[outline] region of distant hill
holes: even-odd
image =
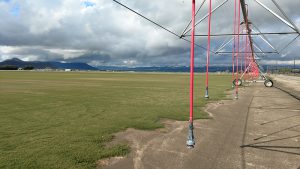
[[[184,66],[175,66],[151,67],[129,67],[111,66],[97,66],[98,70],[105,71],[124,71],[143,72],[188,72],[190,71],[190,67]],[[209,67],[209,72],[230,72],[232,71],[232,67],[231,65],[227,66],[215,66],[215,65]],[[287,67],[291,68],[291,66],[287,65],[276,65],[278,66],[270,65],[261,65],[262,71],[270,70],[268,71],[270,71],[283,68],[287,68]],[[200,67],[195,67],[195,72],[206,72],[206,66],[202,66]],[[296,70],[300,68],[300,66],[296,66]]]
[[[135,67],[113,66],[103,66],[93,67],[85,63],[66,63],[56,62],[28,61],[23,61],[17,58],[12,58],[14,59],[9,59],[2,62],[0,62],[0,71],[2,67],[7,67],[7,69],[14,70],[18,68],[33,67],[36,69],[44,69],[48,68],[53,69],[62,69],[85,70],[90,70],[111,71],[122,71],[145,72],[189,72],[190,68],[186,66],[166,66],[158,67],[160,66],[144,67]],[[210,66],[209,68],[209,72],[231,72],[232,70],[232,66],[230,65],[228,66]],[[290,65],[262,65],[261,67],[264,71],[269,70],[267,71],[272,71],[277,70],[283,68],[294,68]],[[202,67],[195,67],[195,72],[203,72],[207,71],[205,66],[200,66]],[[300,69],[300,65],[296,65],[296,69]]]
[[[2,62],[0,62],[0,67],[10,66],[14,66],[20,68],[22,68],[30,66],[34,67],[36,69],[44,69],[48,68],[53,69],[61,69],[86,70],[98,70],[98,69],[89,65],[85,63],[66,63],[56,62],[44,61],[46,62],[38,61],[23,61],[17,58],[12,58],[14,59],[9,59]]]
[[[104,71],[125,71],[144,72],[189,72],[190,70],[190,68],[185,66],[174,67],[174,66],[154,67],[136,67],[132,68],[128,67],[108,66],[99,66],[98,69]],[[211,66],[209,69],[210,72],[223,72],[230,71],[231,69],[230,67],[222,66]],[[195,72],[204,72],[206,71],[206,67],[204,66],[200,67],[196,67],[195,69]]]

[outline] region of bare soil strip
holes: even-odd
[[[275,169],[296,169],[300,167],[300,105],[299,101],[281,90],[274,88],[265,88],[261,82],[240,90],[240,96],[239,100],[233,100],[221,101],[209,104],[206,109],[213,118],[205,120],[197,120],[194,125],[195,129],[196,145],[194,149],[187,149],[185,144],[187,133],[187,122],[164,120],[165,129],[153,131],[143,131],[131,129],[116,134],[115,143],[126,143],[130,145],[132,149],[131,153],[125,157],[119,157],[108,159],[100,160],[97,167],[108,169],[196,169],[221,169],[228,168],[232,169],[237,168],[246,169],[250,168],[257,169],[264,169],[268,168]]]

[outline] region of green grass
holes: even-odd
[[[104,145],[113,139],[112,134],[129,128],[150,130],[163,127],[159,119],[166,118],[180,120],[187,120],[189,108],[189,74],[132,73],[111,73],[89,72],[37,72],[15,71],[8,72],[0,71],[0,168],[35,168],[39,169],[46,168],[95,168],[97,160],[107,157],[124,155],[128,153],[129,149],[128,145],[119,145],[108,148]],[[225,97],[224,91],[231,88],[231,77],[227,75],[210,75],[210,100],[217,100]],[[208,102],[203,99],[204,93],[204,76],[196,73],[195,108],[195,118],[207,118],[207,115],[200,109]]]

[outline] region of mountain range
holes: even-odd
[[[97,68],[102,71],[124,71],[143,72],[188,72],[190,71],[190,67],[184,66],[166,66],[160,67],[156,66],[148,67],[128,67],[110,66],[98,66]],[[212,72],[224,72],[232,70],[229,68],[231,67],[223,66],[210,66],[209,71]],[[200,67],[195,67],[194,71],[197,72],[204,72],[206,71],[206,67],[204,66]]]
[[[95,70],[106,71],[122,71],[145,72],[189,72],[190,68],[187,66],[166,66],[158,67],[160,66],[144,67],[137,67],[115,66],[101,66],[93,67],[86,63],[66,63],[51,61],[23,61],[17,58],[12,58],[14,59],[9,59],[2,62],[0,62],[0,69],[6,66],[13,66],[15,69],[27,67],[32,67],[35,69],[58,69],[65,70],[63,69],[82,70],[90,70],[97,71]],[[231,72],[232,68],[231,64],[230,66],[210,66],[209,69],[210,72]],[[293,68],[293,66],[291,65],[264,65],[260,67],[264,70],[268,70],[270,71],[279,69],[284,68]],[[200,66],[202,67],[195,67],[195,72],[203,72],[207,71],[205,66]],[[300,68],[299,64],[298,66],[297,64],[295,68],[299,69]]]
[[[85,63],[67,63],[47,61],[44,62],[40,61],[23,61],[17,58],[11,58],[13,59],[9,59],[2,62],[0,62],[0,67],[10,66],[14,66],[18,68],[31,67],[32,67],[35,69],[65,69],[82,70],[98,70],[98,69],[89,65]]]

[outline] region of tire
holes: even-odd
[[[242,80],[240,79],[238,79],[237,85],[240,86],[242,85]],[[233,86],[236,86],[236,78],[233,82]]]
[[[273,81],[268,79],[267,81],[266,79],[264,83],[265,87],[273,87]]]

